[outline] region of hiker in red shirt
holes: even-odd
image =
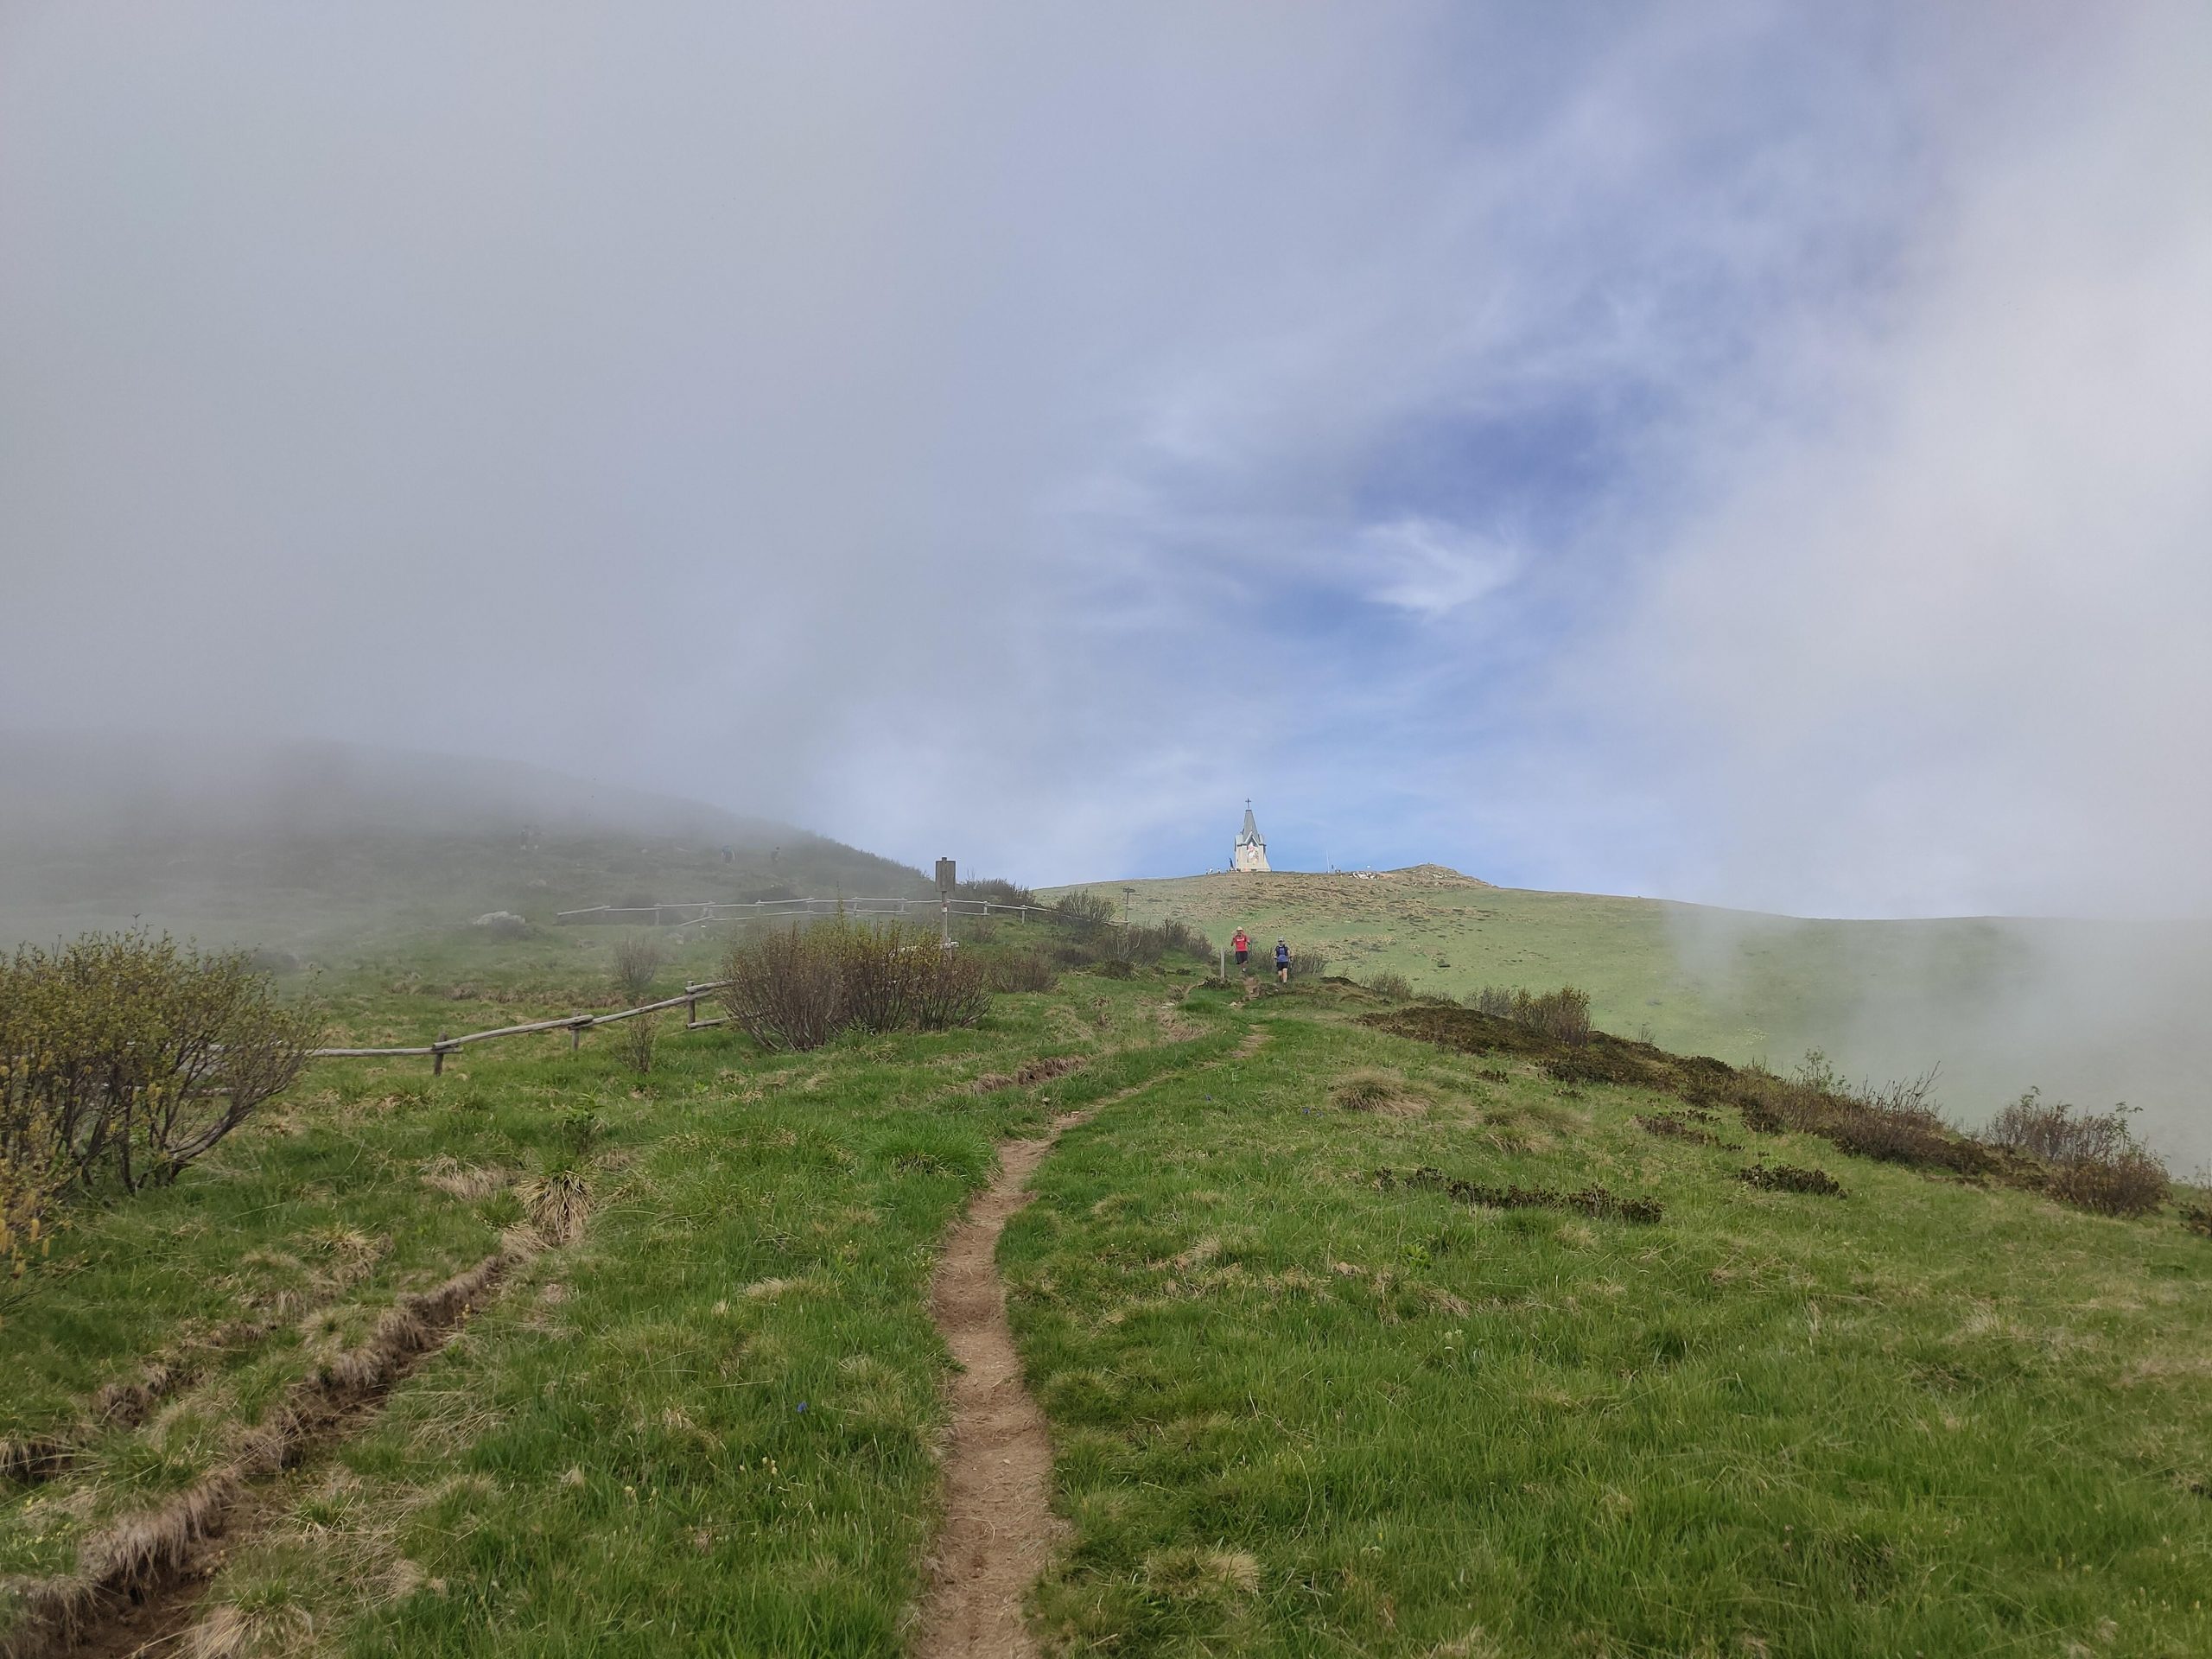
[[[1241,926],[1234,935],[1231,944],[1237,965],[1241,968],[1247,963],[1249,948],[1249,936]]]

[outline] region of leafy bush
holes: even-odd
[[[635,936],[616,944],[613,954],[613,975],[616,986],[626,1000],[625,1006],[638,1006],[650,1000],[655,982],[667,958],[660,943],[646,936]]]
[[[722,1001],[735,1023],[768,1047],[810,1051],[850,1028],[875,1032],[973,1025],[988,1006],[984,964],[972,956],[943,949],[937,937],[893,925],[871,930],[843,920],[804,930],[797,927],[734,944],[724,960]]]
[[[298,1077],[319,1038],[319,1022],[309,1010],[280,1004],[267,977],[252,970],[245,951],[201,953],[167,938],[130,933],[88,935],[50,950],[25,946],[0,963],[0,1186],[10,1239],[36,1219],[45,1203],[71,1182],[90,1188],[111,1182],[127,1191],[168,1184]]]

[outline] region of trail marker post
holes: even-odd
[[[957,882],[956,862],[953,859],[942,857],[936,861],[935,871],[941,910],[941,945],[949,950],[953,943],[950,932],[951,900]]]

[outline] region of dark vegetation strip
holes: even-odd
[[[1816,1167],[1758,1164],[1738,1171],[1738,1179],[1759,1189],[1836,1197],[1848,1196],[1836,1178]]]
[[[1469,1205],[1497,1209],[1544,1208],[1573,1211],[1599,1218],[1650,1224],[1663,1219],[1662,1205],[1649,1198],[1624,1198],[1599,1184],[1571,1192],[1514,1185],[1491,1185],[1451,1177],[1439,1168],[1425,1166],[1402,1174],[1388,1167],[1375,1170],[1372,1179],[1378,1190],[1436,1191]]]
[[[2063,1103],[2045,1103],[2032,1093],[1998,1118],[1985,1138],[1967,1135],[1948,1122],[1931,1103],[1933,1076],[1878,1088],[1850,1085],[1816,1053],[1794,1077],[1756,1067],[1737,1068],[1708,1056],[1676,1056],[1651,1045],[1593,1030],[1576,1039],[1539,1026],[1453,1005],[1427,1003],[1362,1015],[1361,1024],[1475,1055],[1503,1054],[1527,1059],[1560,1083],[1624,1085],[1672,1094],[1692,1108],[1732,1107],[1748,1129],[1759,1134],[1806,1133],[1858,1156],[2040,1192],[2095,1213],[2128,1217],[2149,1213],[2165,1202],[2170,1189],[2162,1165],[2129,1134],[2124,1113],[2076,1114]],[[1651,1132],[1694,1139],[1681,1129],[1659,1129]]]

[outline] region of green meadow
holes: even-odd
[[[2201,1653],[2212,1649],[2211,1244],[2163,1211],[2120,1222],[1722,1122],[1709,1146],[1647,1132],[1655,1096],[1389,1035],[1357,1023],[1382,1001],[1348,983],[1247,996],[1173,963],[1128,976],[1070,970],[1053,991],[997,997],[976,1029],[845,1039],[801,1055],[671,1019],[651,1072],[629,1071],[606,1033],[486,1044],[448,1061],[328,1061],[166,1192],[77,1207],[49,1256],[0,1293],[0,1440],[43,1452],[0,1484],[0,1570],[16,1651],[48,1652],[28,1611],[228,1479],[230,1530],[169,1604],[120,1614],[199,1653],[896,1655],[911,1641],[937,1506],[947,1359],[926,1304],[934,1251],[1007,1138],[1104,1101],[1046,1160],[999,1253],[1027,1376],[1050,1421],[1066,1545],[1033,1597],[1033,1629],[1053,1654]],[[537,938],[368,961],[321,988],[343,1036],[389,1041],[607,1003],[600,941]],[[260,1452],[411,1308],[491,1262],[450,1328],[278,1457]],[[1467,1203],[1444,1179],[1648,1201],[1659,1218]],[[1842,1197],[1755,1189],[1736,1178],[1752,1161],[1825,1168]],[[1077,1058],[1071,1075],[1015,1084],[1022,1061]]]

